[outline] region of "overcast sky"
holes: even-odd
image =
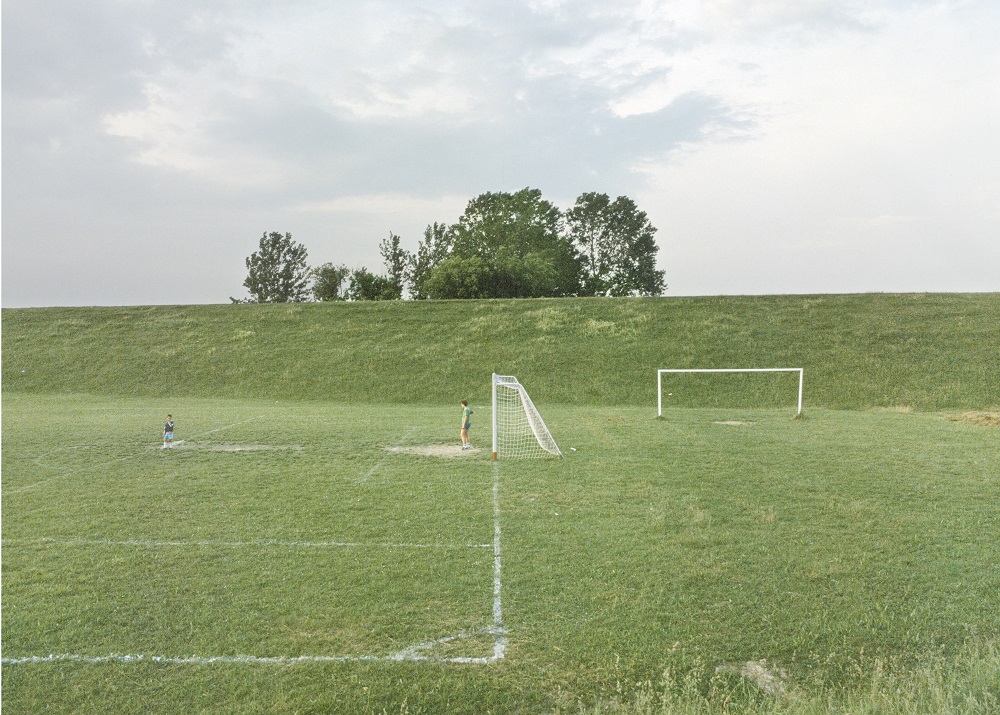
[[[563,210],[588,191],[632,197],[655,225],[669,295],[1000,290],[1000,4],[994,0],[555,0],[379,1],[365,0],[2,0],[2,298],[4,306],[224,303],[244,295],[245,261],[265,231],[288,232],[308,249],[311,266],[331,262],[383,272],[377,244],[392,231],[413,251],[429,222],[456,222],[468,201],[480,193],[533,187]]]

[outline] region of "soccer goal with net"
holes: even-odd
[[[514,376],[492,374],[493,437],[492,452],[493,459],[519,459],[552,456],[563,456],[525,389]]]
[[[798,372],[798,386],[797,409],[796,417],[801,416],[803,408],[803,368],[753,368],[737,369],[658,369],[657,374],[658,416],[662,418],[663,410],[663,374],[700,373],[761,373]]]

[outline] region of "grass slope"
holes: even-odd
[[[806,378],[806,406],[838,408],[907,407],[920,410],[995,409],[1000,405],[1000,362],[995,359],[1000,340],[1000,293],[992,294],[841,295],[640,299],[588,299],[40,309],[3,310],[3,391],[151,396],[256,397],[364,402],[452,403],[467,395],[480,404],[487,399],[489,373],[517,374],[536,401],[598,405],[655,404],[655,368],[803,366]],[[714,392],[727,392],[731,383],[716,377],[706,395],[693,394],[693,405]]]

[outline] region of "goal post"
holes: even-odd
[[[663,375],[674,373],[759,373],[798,372],[798,389],[796,418],[802,415],[803,407],[804,368],[741,368],[719,369],[657,369],[657,385],[658,417],[662,417],[663,411]]]
[[[494,460],[501,458],[533,458],[551,456],[563,456],[525,389],[518,381],[516,377],[492,374],[492,409],[493,433],[492,456]]]

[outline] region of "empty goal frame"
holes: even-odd
[[[804,368],[736,368],[714,369],[657,369],[657,387],[658,417],[662,417],[663,411],[663,374],[692,373],[757,373],[798,372],[798,388],[796,417],[801,416],[803,408],[803,398]]]

